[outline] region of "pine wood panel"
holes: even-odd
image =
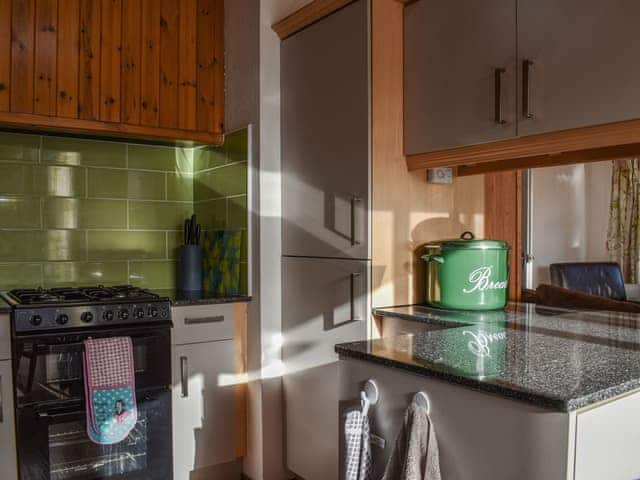
[[[79,118],[84,119],[95,120],[99,118],[100,106],[100,63],[101,47],[100,43],[101,25],[101,3],[94,0],[81,0],[80,9],[80,31],[79,96],[78,104]]]
[[[121,0],[101,0],[101,31],[100,98],[100,119],[104,121],[120,122],[120,91],[121,43],[121,21],[122,7]]]
[[[158,126],[159,122],[159,96],[160,74],[160,0],[142,0],[142,41],[141,84],[141,124],[145,125]]]
[[[57,67],[57,27],[58,11],[57,0],[36,0],[35,27],[35,70],[34,93],[34,113],[48,115],[56,115],[57,109],[56,95]]]
[[[196,113],[197,109],[196,105],[197,99],[197,62],[196,57],[197,39],[196,28],[193,26],[197,24],[197,0],[183,0],[180,2],[179,25],[179,86],[178,91],[180,100],[178,110],[178,120],[179,128],[186,129],[195,129],[197,116]]]
[[[122,7],[122,31],[121,100],[121,122],[136,125],[140,123],[141,77],[141,53],[142,47],[141,14],[142,0],[123,0]]]
[[[79,37],[80,27],[80,17],[79,0],[58,0],[57,61],[57,116],[72,118],[78,118]]]
[[[509,276],[509,298],[513,301],[519,300],[521,293],[522,271],[522,249],[521,232],[522,210],[521,187],[521,173],[517,171],[508,171],[485,174],[485,238],[507,241],[511,245]]]
[[[176,8],[175,0],[161,0],[161,7],[160,30],[160,101],[159,122],[160,126],[174,128],[178,127],[178,119],[176,113],[178,110],[178,72],[179,68],[178,53],[179,42],[178,38],[179,20],[179,8]]]
[[[214,70],[215,66],[215,35],[216,15],[215,0],[198,0],[197,23],[197,101],[197,129],[204,131],[216,131],[214,122],[215,88]]]
[[[0,0],[0,112],[17,114],[15,118],[3,115],[2,123],[50,130],[58,118],[60,128],[88,132],[100,122],[144,127],[130,129],[114,125],[97,127],[94,133],[117,132],[143,132],[146,138],[165,138],[173,131],[176,140],[220,142],[223,127],[224,79],[224,0],[38,0]],[[161,128],[157,135],[149,134],[149,128]]]
[[[9,111],[11,106],[10,88],[11,78],[11,10],[11,0],[0,0],[0,12],[3,12],[0,16],[0,111]]]
[[[12,4],[11,15],[11,112],[33,113],[34,82],[34,52],[35,0],[14,0]]]
[[[280,39],[284,39],[326,16],[347,5],[355,0],[315,0],[292,14],[272,25],[273,30],[277,33]]]

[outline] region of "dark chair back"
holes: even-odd
[[[626,300],[626,295],[624,281],[621,269],[618,263],[612,262],[576,262],[574,263],[556,263],[550,265],[550,269],[551,283],[556,286],[593,295],[601,296],[623,301]]]

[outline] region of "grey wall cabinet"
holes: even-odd
[[[640,118],[640,64],[636,60],[640,39],[635,33],[635,24],[640,15],[640,2],[629,0],[489,0],[481,2],[466,0],[443,2],[436,0],[420,0],[405,7],[405,152],[415,154],[521,136]]]
[[[412,154],[508,138],[516,135],[516,0],[456,0],[444,2],[440,0],[421,0],[406,6],[405,12],[405,152]]]
[[[287,371],[283,379],[286,417],[286,453],[287,465],[294,473],[307,480],[336,480],[338,476],[338,389],[337,356],[334,351],[334,344],[365,339],[368,314],[367,290],[369,261],[283,257],[283,291],[285,296],[283,304],[283,360]]]
[[[281,111],[283,190],[283,255],[368,258],[368,240],[369,144],[369,35],[368,6],[366,0],[361,0],[346,7],[284,40],[281,47]]]
[[[637,24],[640,17],[640,2],[632,0],[518,0],[518,45],[521,71],[524,76],[524,61],[530,61],[529,80],[530,116],[522,109],[526,91],[526,80],[519,81],[519,135],[525,135],[640,118],[640,64],[637,60],[640,49],[640,38],[637,34]]]

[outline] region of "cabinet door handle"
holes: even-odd
[[[185,318],[184,323],[187,325],[198,324],[202,324],[215,323],[224,322],[225,318],[223,314],[218,316],[205,317],[195,318]]]
[[[353,196],[352,195],[350,203],[350,235],[351,245],[354,246],[361,244],[357,239],[356,230],[356,204],[362,201],[361,197]]]
[[[494,73],[494,115],[496,124],[504,124],[507,122],[503,119],[502,108],[502,75],[507,71],[503,68],[495,68]]]
[[[523,104],[523,116],[526,118],[533,118],[534,115],[531,109],[531,100],[530,96],[531,84],[531,70],[534,63],[533,61],[526,59],[523,62],[523,96],[522,100]]]
[[[361,273],[350,273],[350,320],[361,320],[356,316],[355,299],[355,284],[356,278],[360,277]]]
[[[3,412],[4,406],[4,399],[2,385],[2,381],[3,379],[1,375],[0,378],[0,423],[4,423],[4,416]]]
[[[181,356],[180,359],[181,386],[181,395],[184,399],[189,396],[188,383],[188,358],[185,356]]]

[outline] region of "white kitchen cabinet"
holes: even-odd
[[[173,418],[174,480],[189,480],[197,476],[197,471],[216,465],[233,461],[242,454],[238,452],[237,446],[239,442],[237,436],[244,432],[237,428],[238,409],[245,406],[237,400],[235,346],[232,340],[174,346],[172,363],[173,377]]]
[[[405,61],[405,153],[412,154],[509,138],[516,136],[516,0],[456,0],[452,1],[420,0],[405,7],[405,36],[404,49]]]
[[[0,362],[0,479],[5,480],[17,480],[17,466],[15,436],[13,395],[12,380],[11,361],[5,360]]]
[[[216,305],[200,305],[177,307],[172,308],[173,331],[172,336],[172,344],[179,345],[202,342],[207,342],[234,339],[234,321],[236,315],[245,314],[245,303],[230,303]]]
[[[0,314],[0,360],[6,360],[11,358],[11,323],[9,314]]]
[[[640,64],[637,60],[640,42],[637,32],[637,22],[640,17],[640,2],[631,0],[518,0],[518,46],[519,68],[522,73],[519,83],[519,112],[518,135],[527,135],[640,118],[640,94],[637,87],[640,82]],[[533,62],[529,68],[528,96],[525,74],[525,61]],[[529,96],[529,116],[524,109],[524,101]]]

